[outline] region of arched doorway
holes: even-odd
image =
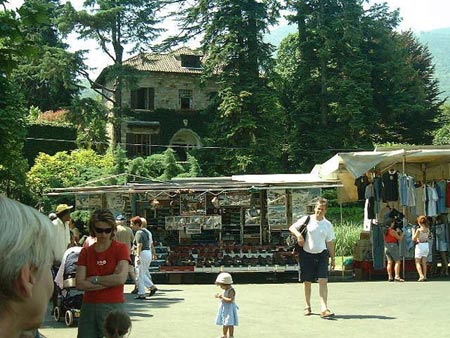
[[[202,146],[199,135],[198,134],[189,129],[184,128],[179,130],[174,134],[169,143],[176,153],[181,161],[187,161],[187,153],[190,149],[199,148]]]

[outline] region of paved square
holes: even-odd
[[[382,281],[364,282],[333,282],[329,284],[329,306],[336,314],[335,319],[325,320],[319,317],[318,285],[313,285],[312,299],[313,315],[309,317],[303,317],[302,285],[296,283],[274,284],[234,284],[237,293],[236,301],[240,308],[239,312],[240,326],[235,328],[235,338],[328,337],[332,338],[347,337],[386,337],[405,338],[426,336],[436,338],[450,338],[450,280],[436,279],[423,283],[408,281],[404,283]],[[134,300],[134,295],[130,294],[132,285],[125,285],[127,302],[126,307],[132,319],[131,338],[145,337],[156,338],[214,338],[220,336],[222,329],[214,324],[218,302],[213,295],[220,291],[216,285],[159,284],[160,291],[153,297],[145,301]],[[77,328],[68,328],[62,323],[57,323],[48,315],[41,332],[48,338],[75,338],[77,333]]]

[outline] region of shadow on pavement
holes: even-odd
[[[334,317],[329,319],[332,319],[330,320],[337,319],[376,319],[389,320],[393,320],[397,318],[393,317],[392,317],[380,315],[337,315]]]

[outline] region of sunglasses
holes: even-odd
[[[113,229],[111,227],[109,228],[102,228],[94,227],[96,233],[104,233],[108,234],[112,232]]]

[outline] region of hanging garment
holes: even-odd
[[[425,190],[426,186],[424,185],[423,185],[416,188],[416,198],[417,196],[416,205],[416,216],[423,215],[425,215]]]
[[[373,223],[371,229],[372,254],[373,260],[373,268],[377,270],[383,269],[384,265],[384,256],[385,258],[384,249],[384,226]]]
[[[443,223],[441,224],[435,224],[436,243],[436,247],[437,251],[448,251],[447,229],[447,224]]]
[[[406,224],[402,229],[405,234],[403,240],[399,242],[400,252],[400,256],[407,258],[414,258],[414,244],[412,240],[412,232],[413,226],[410,224]]]
[[[441,214],[446,212],[446,182],[442,180],[438,182],[436,182],[435,187],[438,196],[437,207],[437,214]]]
[[[366,188],[369,183],[368,177],[365,175],[358,177],[355,181],[354,185],[357,187],[358,195],[358,200],[364,200],[365,198],[365,192]]]
[[[383,201],[385,202],[394,201],[398,201],[399,197],[399,193],[398,172],[395,170],[388,170],[390,171],[386,172],[382,175],[383,192],[382,197],[383,195]]]
[[[427,211],[426,216],[437,216],[437,209],[438,195],[435,188],[431,186],[427,185],[426,188],[427,207]]]
[[[446,188],[446,207],[449,208],[450,208],[450,181],[447,181]]]
[[[381,200],[382,186],[382,182],[380,177],[377,176],[373,178],[373,186],[374,192],[375,206],[375,210],[376,214],[379,214],[381,208],[380,204]]]

